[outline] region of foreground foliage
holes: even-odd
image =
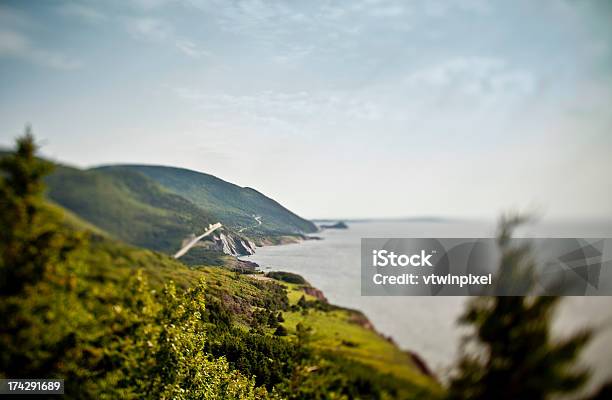
[[[555,342],[551,337],[552,316],[560,297],[510,296],[505,297],[482,297],[472,300],[459,323],[473,327],[472,335],[468,336],[464,353],[459,361],[457,371],[451,382],[449,393],[450,399],[547,399],[555,395],[572,393],[583,386],[589,374],[575,365],[578,356],[591,337],[591,332],[587,330]],[[502,254],[500,269],[497,279],[507,282],[534,282],[528,278],[535,267],[529,246],[511,246],[510,241],[514,228],[525,221],[520,216],[501,219],[498,241]]]
[[[35,147],[32,136],[28,134],[18,142],[17,153],[2,159],[1,210],[0,215],[3,225],[0,258],[2,299],[0,310],[5,322],[0,329],[1,376],[14,377],[61,377],[66,379],[66,389],[71,397],[130,398],[235,398],[251,399],[267,397],[265,388],[256,389],[254,381],[231,369],[225,358],[212,359],[203,351],[206,338],[202,317],[204,310],[202,283],[179,294],[172,282],[158,295],[149,288],[146,278],[140,272],[123,287],[114,287],[110,281],[94,285],[85,278],[92,272],[86,262],[89,248],[81,235],[67,230],[61,223],[61,217],[46,207],[42,201],[42,177],[49,169],[49,165],[34,158]]]

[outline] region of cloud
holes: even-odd
[[[203,112],[209,122],[220,121],[229,121],[236,126],[263,128],[271,128],[283,133],[296,133],[303,132],[305,128],[314,126],[333,125],[340,119],[347,125],[378,121],[384,117],[384,111],[376,104],[349,93],[331,91],[314,93],[306,91],[289,92],[271,91],[263,91],[248,95],[233,95],[225,93],[212,94],[185,87],[170,88],[179,98],[191,102],[199,112]]]
[[[293,45],[287,47],[284,51],[279,53],[273,57],[274,61],[280,64],[294,64],[300,62],[305,58],[312,54],[314,50],[314,46],[307,46]]]
[[[95,8],[88,5],[77,3],[69,3],[61,4],[58,8],[59,13],[70,17],[74,17],[83,22],[96,23],[102,22],[122,25],[125,30],[134,38],[161,44],[169,44],[186,56],[193,58],[199,58],[205,56],[211,56],[211,53],[197,45],[194,41],[190,39],[177,34],[172,24],[164,19],[149,16],[150,11],[170,3],[174,0],[133,0],[130,4],[140,11],[139,15],[114,15],[111,13],[102,12],[99,8]]]
[[[205,56],[212,56],[210,52],[202,48],[193,41],[177,34],[174,29],[173,25],[162,19],[149,17],[133,17],[125,19],[125,24],[128,31],[136,38],[162,44],[169,44],[185,55],[192,58],[199,58]]]
[[[22,28],[31,27],[35,24],[31,21],[28,17],[21,13],[11,8],[4,6],[0,5],[0,25],[5,27],[9,26]]]
[[[532,94],[536,87],[536,78],[531,72],[518,69],[512,69],[503,59],[482,57],[459,57],[426,67],[412,73],[406,77],[404,81],[407,86],[413,88],[420,88],[435,92],[454,93],[459,95],[483,98],[500,97],[522,97]]]
[[[68,57],[61,53],[47,50],[36,47],[24,34],[9,30],[0,30],[0,57],[5,57],[25,60],[40,65],[61,70],[71,70],[81,67],[81,62],[75,59]]]
[[[136,18],[129,18],[127,21],[127,27],[128,31],[138,38],[156,41],[164,41],[173,34],[173,28],[163,20],[147,17],[138,17]]]
[[[320,30],[331,30],[340,34],[345,33],[351,34],[356,31],[355,26],[363,23],[368,19],[372,19],[379,23],[384,23],[384,19],[403,17],[410,13],[404,1],[379,1],[365,0],[343,3],[310,2],[307,7],[304,3],[267,2],[259,0],[244,0],[233,2],[217,2],[215,7],[211,8],[209,2],[202,3],[196,0],[192,0],[192,4],[206,12],[213,9],[219,25],[222,29],[239,34],[258,35],[268,38],[276,36],[292,35],[297,32],[307,32],[314,33]],[[346,22],[350,20],[352,24],[347,27]]]
[[[175,39],[174,43],[177,48],[183,53],[188,56],[194,58],[199,58],[203,56],[209,57],[213,55],[209,52],[201,48],[189,39]]]
[[[64,3],[59,6],[58,11],[63,15],[71,17],[75,17],[83,21],[97,23],[104,21],[108,19],[107,15],[99,10],[89,6],[83,4],[75,3]]]
[[[371,10],[371,15],[375,17],[399,17],[405,14],[406,10],[403,5],[395,4],[393,5],[388,5],[380,7],[375,8]]]
[[[399,39],[400,35],[413,30],[420,24],[426,23],[434,16],[446,15],[452,12],[481,12],[488,7],[480,0],[451,0],[439,4],[436,8],[427,1],[373,0],[358,0],[347,2],[314,1],[308,2],[296,2],[253,0],[186,0],[189,5],[200,12],[217,28],[224,34],[230,33],[229,39],[233,44],[238,40],[248,41],[252,46],[263,50],[268,58],[279,64],[293,64],[310,55],[315,56],[320,60],[337,59],[340,53],[346,57],[361,57],[369,46],[377,46],[371,53],[379,53],[383,51],[386,44]]]
[[[381,2],[380,4],[369,1],[342,4],[322,2],[293,2],[250,0],[242,0],[233,2],[223,1],[203,1],[191,0],[191,4],[211,21],[211,25],[220,30],[222,34],[228,35],[231,42],[248,41],[251,47],[256,48],[265,54],[266,59],[280,65],[295,65],[308,57],[335,58],[341,50],[345,54],[356,53],[360,43],[359,37],[364,33],[369,24],[374,24],[386,30],[405,29],[407,24],[405,16],[409,14],[406,6],[398,2]],[[393,24],[385,23],[389,19],[395,19]]]
[[[162,7],[172,3],[176,3],[176,0],[129,0],[129,3],[138,8],[146,10],[150,10]]]
[[[489,12],[491,7],[487,0],[427,0],[422,3],[424,14],[431,17],[444,17],[454,11],[465,11],[483,14]]]
[[[0,5],[0,57],[22,60],[39,65],[55,69],[64,70],[72,70],[81,67],[82,63],[75,58],[66,55],[60,52],[41,48],[32,41],[29,36],[22,32],[34,29],[37,27],[36,21],[32,20],[29,16],[15,9]]]

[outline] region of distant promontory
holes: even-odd
[[[323,229],[348,229],[348,225],[344,222],[343,221],[339,221],[333,224],[324,224],[320,225],[320,228]]]

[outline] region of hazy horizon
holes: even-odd
[[[506,210],[536,210],[546,218],[562,219],[609,218],[612,214],[611,162],[612,96],[612,6],[604,1],[557,1],[497,3],[479,0],[420,1],[366,0],[344,3],[323,0],[299,3],[273,1],[139,0],[103,2],[83,0],[46,2],[3,1],[0,5],[0,146],[8,147],[30,122],[46,156],[79,167],[126,163],[166,165],[208,173],[238,185],[252,187],[303,217],[318,219],[401,218],[427,216],[493,219]]]

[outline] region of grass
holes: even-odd
[[[300,289],[304,286],[302,285],[283,282],[282,284],[289,290],[287,294],[289,299],[289,304],[297,304],[300,298],[304,296],[307,301],[313,301],[318,300],[314,296],[307,294]]]
[[[351,321],[349,311],[342,310],[338,311],[329,311],[309,310],[306,316],[299,312],[284,313],[285,322],[283,324],[290,333],[295,333],[295,326],[300,322],[308,327],[312,328],[312,345],[326,351],[331,351],[375,367],[379,371],[389,373],[401,378],[407,378],[418,383],[427,384],[429,380],[416,370],[410,356],[372,330],[363,327]]]
[[[301,311],[287,312],[283,314],[285,320],[282,324],[288,331],[290,335],[295,335],[296,324],[301,323],[312,329],[311,345],[321,350],[332,352],[374,367],[382,372],[391,374],[401,379],[405,379],[419,386],[424,386],[435,390],[439,386],[432,379],[422,374],[415,366],[410,355],[403,351],[394,344],[376,332],[356,322],[362,315],[356,311],[335,307],[329,311],[324,311],[316,309],[308,309],[306,313]],[[304,285],[284,283],[281,283],[287,288],[290,305],[295,305],[303,295],[308,302],[317,298],[304,293],[302,289]]]

